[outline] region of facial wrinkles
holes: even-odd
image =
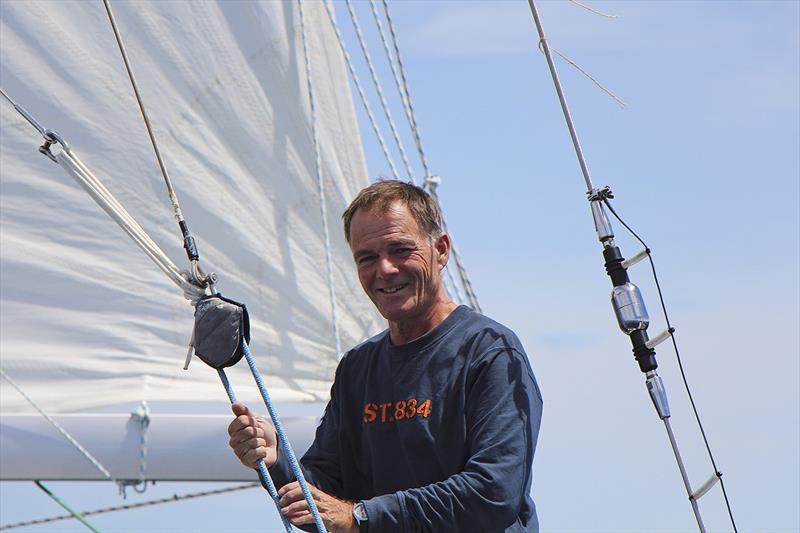
[[[405,342],[426,332],[439,321],[436,317],[442,310],[439,303],[447,303],[446,295],[440,294],[442,289],[438,274],[441,267],[435,241],[422,231],[406,207],[396,205],[384,212],[356,212],[350,228],[351,244],[361,283],[365,291],[381,313],[389,320],[395,341]]]

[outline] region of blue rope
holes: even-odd
[[[269,395],[254,360],[246,343],[243,343],[244,355],[272,420],[282,451],[286,453],[290,466],[295,477],[299,483],[305,499],[309,506],[318,533],[326,533],[326,529],[323,523],[307,483],[288,439],[284,431],[276,410],[274,409]]]
[[[293,532],[292,526],[287,517],[281,513],[280,499],[273,481],[270,476],[263,459],[259,459],[257,465],[258,474],[262,484],[266,486],[268,492],[275,504],[279,514],[282,520],[287,533]],[[218,373],[229,398],[231,404],[236,403],[236,397],[224,369],[218,369]]]

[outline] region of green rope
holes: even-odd
[[[78,512],[74,510],[39,481],[38,480],[33,482],[44,492],[50,497],[59,505],[94,533],[102,533],[90,523]]]

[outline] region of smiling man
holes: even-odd
[[[314,440],[301,463],[326,527],[330,532],[538,532],[538,521],[531,493],[533,457],[541,419],[542,398],[522,345],[514,332],[465,306],[457,306],[445,293],[441,275],[450,255],[450,238],[443,230],[437,202],[417,186],[397,181],[380,181],[361,191],[343,215],[345,235],[351,248],[362,287],[389,325],[387,330],[350,350],[339,363],[328,404]],[[273,427],[242,405],[234,404],[235,420],[229,425],[230,445],[243,464],[254,469],[258,459],[263,457],[280,492],[282,512],[296,525],[313,524],[308,507],[277,443]]]

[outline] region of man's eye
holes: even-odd
[[[375,259],[375,256],[362,256],[357,259],[357,263],[360,265],[369,263]]]
[[[410,253],[413,249],[409,247],[402,247],[395,249],[395,253],[400,254],[406,254]]]

